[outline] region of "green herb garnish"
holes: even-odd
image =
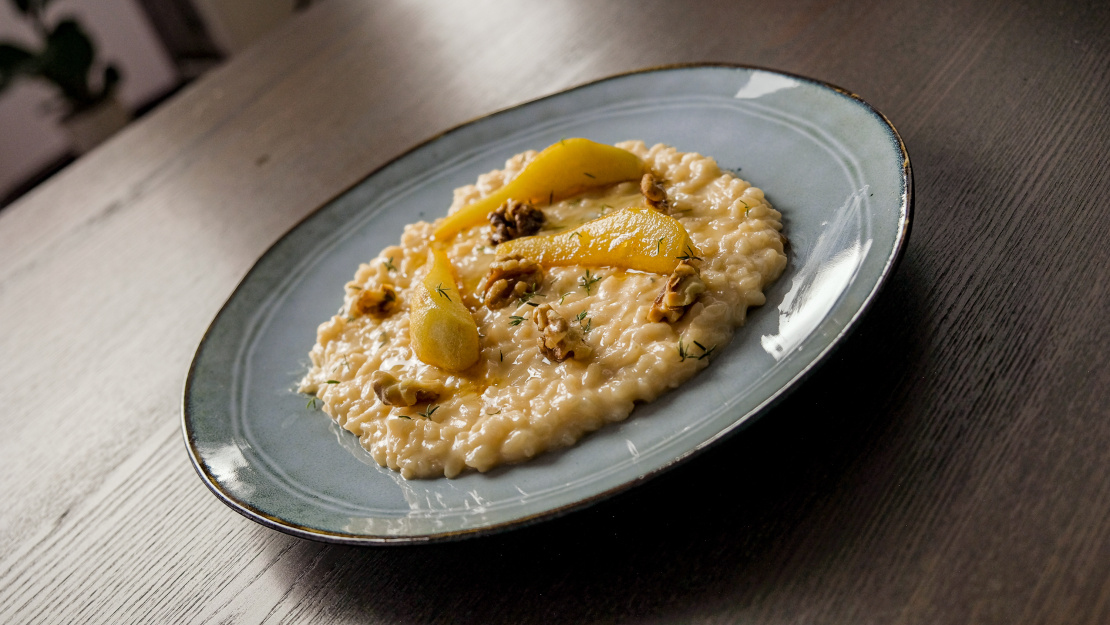
[[[696,356],[689,353],[688,348],[684,346],[681,337],[678,343],[678,353],[681,362],[689,358],[696,358]]]
[[[447,293],[447,291],[441,284],[437,284],[435,289],[438,294],[444,297],[449,301],[451,301],[451,299]]]
[[[393,257],[388,258],[390,259],[383,261],[384,266],[390,271],[395,271],[397,269],[393,263]]]
[[[531,304],[530,300],[537,296],[538,286],[535,282],[529,286],[529,287],[525,292],[519,299],[521,304],[529,304],[533,306],[538,306],[538,304],[532,303]]]
[[[707,348],[698,341],[693,341],[693,345],[697,347],[702,353],[698,354],[693,353],[693,348],[684,345],[680,337],[678,345],[678,352],[681,360],[692,359],[700,360],[709,358],[717,347],[716,345]]]
[[[686,246],[686,252],[682,256],[675,257],[681,260],[701,260],[703,259],[695,255],[694,251],[688,243]]]
[[[584,276],[580,279],[579,285],[583,287],[587,294],[590,295],[593,285],[602,279],[602,276],[597,276],[596,274],[592,276],[589,269],[587,269]]]
[[[510,317],[510,326],[518,326],[526,319],[522,316],[518,316],[514,315]]]
[[[435,411],[439,409],[439,405],[428,407],[425,412],[417,413],[420,417],[421,416],[425,418],[430,418]]]

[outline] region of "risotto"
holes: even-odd
[[[712,158],[632,140],[616,145],[636,157],[613,166],[581,172],[586,178],[540,196],[516,191],[542,175],[544,184],[564,174],[531,173],[550,165],[542,154],[530,151],[511,157],[503,168],[478,177],[477,184],[457,189],[447,218],[407,225],[399,242],[360,267],[346,287],[341,311],[319,326],[309,370],[298,390],[316,396],[329,416],[356,436],[375,461],[408,477],[453,477],[471,468],[484,472],[501,464],[525,461],[545,451],[572,445],[586,433],[627,418],[637,402],[649,402],[710,364],[745,319],[747,308],[765,303],[764,290],[786,267],[781,217],[759,189],[721,169]],[[464,218],[469,212],[480,213],[480,224]]]

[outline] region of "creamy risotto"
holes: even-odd
[[[505,201],[485,223],[445,233],[445,219],[406,226],[400,242],[360,267],[346,287],[341,311],[319,326],[310,369],[298,390],[318,397],[326,413],[355,436],[378,463],[400,472],[405,478],[455,476],[471,468],[484,472],[500,464],[524,461],[546,451],[574,444],[584,434],[628,417],[637,402],[651,401],[710,364],[745,319],[747,307],[764,304],[763,289],[786,268],[780,217],[759,189],[721,169],[712,158],[631,140],[617,145],[642,159],[644,178],[595,187],[561,199],[553,192],[538,202]],[[456,189],[449,216],[500,190],[538,157],[531,150],[508,159],[505,168],[478,177],[477,184]],[[427,306],[455,306],[456,299],[466,308],[448,311],[460,324],[477,326],[476,347],[467,347],[468,338],[426,336]],[[587,263],[575,265],[572,244],[581,246],[584,235],[600,252]],[[650,228],[676,228],[688,235],[679,253],[666,257],[672,239]],[[448,365],[426,356],[413,341],[418,333],[436,349],[447,350]],[[667,262],[664,270],[632,269],[626,259],[637,254],[646,262]],[[432,247],[441,247],[450,274],[437,274]],[[454,357],[468,350],[478,357],[472,364]],[[608,249],[623,259],[605,261]],[[635,251],[620,246],[631,240]]]

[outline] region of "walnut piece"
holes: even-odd
[[[543,211],[528,204],[509,199],[489,215],[491,229],[490,244],[495,245],[513,239],[534,234],[543,226],[545,219]]]
[[[655,180],[654,176],[650,173],[646,173],[641,180],[641,192],[649,205],[658,210],[666,212],[669,206],[666,192],[661,183]]]
[[[592,348],[584,342],[583,334],[580,327],[570,324],[547,303],[534,308],[532,319],[542,333],[539,342],[541,352],[549,359],[556,362],[561,362],[571,357],[577,360],[588,358],[593,352]]]
[[[663,289],[648,312],[647,319],[652,322],[657,322],[665,320],[670,323],[678,321],[690,305],[694,303],[698,295],[706,290],[705,285],[701,279],[699,270],[686,260],[682,260],[671,275]]]
[[[542,268],[538,263],[518,256],[510,256],[493,262],[479,287],[479,291],[483,292],[486,305],[492,310],[503,308],[514,300],[536,291],[542,283],[544,276]]]
[[[385,284],[377,288],[364,289],[352,307],[352,313],[358,315],[370,315],[377,318],[383,318],[389,316],[399,309],[399,301],[396,290],[391,285]]]
[[[376,396],[386,405],[405,407],[433,401],[439,397],[440,391],[431,385],[417,381],[405,379],[399,379],[386,371],[378,370],[371,375],[371,386]]]

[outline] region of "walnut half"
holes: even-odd
[[[654,208],[661,211],[666,212],[669,206],[666,192],[661,183],[658,182],[651,173],[645,173],[641,180],[641,192],[649,205]]]
[[[588,358],[593,352],[592,348],[584,342],[583,334],[579,327],[570,324],[547,303],[534,308],[532,319],[542,333],[539,343],[541,352],[549,359],[556,362],[560,362],[572,357],[577,360]]]
[[[399,378],[385,371],[379,370],[373,373],[371,377],[371,386],[376,396],[386,405],[407,407],[422,403],[433,401],[439,397],[439,390],[428,384],[417,381]]]
[[[662,291],[653,304],[646,318],[653,323],[665,320],[670,323],[678,321],[690,305],[694,303],[698,295],[706,290],[705,283],[701,280],[699,270],[686,260],[682,260],[670,276]]]
[[[536,234],[546,221],[543,211],[528,204],[509,199],[489,215],[491,230],[490,242],[493,246],[512,239]]]
[[[383,318],[389,316],[399,308],[399,300],[395,289],[391,285],[385,284],[377,288],[369,288],[362,291],[352,308],[352,314],[369,315],[378,318]]]
[[[516,256],[511,256],[493,262],[479,287],[479,291],[483,292],[486,305],[492,310],[503,308],[514,300],[523,297],[530,292],[535,292],[542,283],[544,276],[542,268],[538,263]]]

